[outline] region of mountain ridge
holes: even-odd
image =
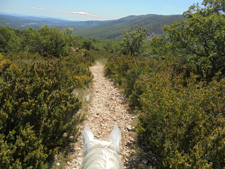
[[[24,30],[29,28],[38,29],[46,25],[50,27],[58,27],[61,29],[69,28],[73,30],[75,35],[91,38],[106,39],[110,39],[121,38],[123,30],[129,29],[133,25],[137,25],[147,28],[149,37],[162,34],[163,32],[161,28],[165,25],[168,25],[178,21],[185,18],[181,15],[159,15],[155,14],[139,15],[131,15],[118,19],[114,20],[100,21],[96,20],[84,21],[74,21],[52,18],[44,17],[28,16],[20,16],[5,14],[0,13],[0,26],[7,26],[16,29]]]
[[[103,23],[102,25],[97,25],[92,27],[88,27],[80,30],[76,30],[74,31],[77,35],[86,37],[91,38],[96,38],[100,37],[104,39],[110,39],[121,38],[123,30],[125,30],[130,29],[132,25],[137,25],[141,27],[145,27],[148,31],[148,36],[150,37],[156,35],[160,35],[164,32],[161,28],[165,25],[169,25],[175,23],[173,22],[178,22],[182,19],[184,19],[185,18],[181,15],[162,15],[152,14],[149,14],[145,15],[132,15],[118,19],[119,20],[113,20],[107,23]]]
[[[11,14],[0,13],[0,26],[7,26],[16,29],[24,30],[25,29],[32,28],[37,29],[47,25],[50,27],[58,27],[62,29],[66,28],[79,29],[103,23],[105,21],[97,21],[93,20],[87,21],[74,21],[66,20],[58,18],[45,17],[27,16],[23,15]],[[31,25],[33,26],[28,26]]]

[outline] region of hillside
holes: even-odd
[[[0,26],[7,26],[16,29],[20,29],[24,30],[25,29],[32,28],[37,29],[47,25],[50,27],[58,27],[62,29],[66,28],[70,28],[74,30],[77,30],[85,28],[92,26],[100,25],[106,22],[107,21],[72,21],[59,19],[42,17],[24,16],[15,16],[7,14],[0,14]]]
[[[175,22],[177,22],[184,18],[182,15],[158,15],[151,14],[147,15],[135,16],[133,15],[116,20],[110,21],[101,25],[94,26],[83,29],[82,29],[75,31],[75,34],[86,37],[93,38],[111,39],[120,38],[122,34],[122,31],[128,29],[133,25],[138,25],[142,27],[146,27],[149,31],[148,36],[152,36],[156,34],[162,34],[163,32],[161,28],[165,25],[169,25]]]
[[[179,21],[184,17],[181,15],[156,15],[152,14],[137,16],[132,15],[117,20],[105,21],[73,21],[63,20],[52,18],[41,17],[23,16],[15,16],[4,14],[0,14],[0,26],[6,26],[17,29],[22,29],[22,30],[30,28],[38,29],[46,25],[50,27],[59,27],[60,29],[69,28],[73,30],[75,34],[85,37],[92,38],[107,39],[111,39],[120,38],[124,29],[129,29],[133,25],[138,25],[142,27],[146,27],[149,31],[148,36],[150,37],[156,34],[161,34],[163,33],[161,28],[165,25],[169,25],[175,22]]]

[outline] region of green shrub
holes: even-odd
[[[139,124],[137,130],[140,137],[140,141],[145,148],[145,151],[151,154],[149,161],[156,159],[153,164],[161,168],[191,168],[196,167],[211,168],[222,168],[225,163],[224,157],[225,149],[224,109],[225,104],[224,101],[225,92],[224,88],[225,84],[225,79],[221,80],[220,82],[214,81],[206,86],[204,82],[196,83],[196,76],[192,75],[190,79],[187,80],[187,86],[183,88],[183,77],[177,77],[173,78],[166,72],[153,75],[149,75],[148,78],[150,83],[145,84],[145,91],[140,97],[140,101],[142,113],[139,116]],[[147,77],[141,77],[137,83],[142,82]]]
[[[46,60],[36,59],[31,62],[24,58],[12,60],[2,58],[1,55],[0,66],[0,168],[43,168],[46,161],[54,156],[58,151],[61,148],[76,140],[79,133],[77,126],[82,121],[82,115],[77,114],[77,113],[81,106],[80,102],[72,93],[74,88],[87,86],[92,78],[92,77],[88,69],[89,64],[85,64],[86,60],[78,59],[75,57],[68,57],[63,60],[59,60],[55,59],[51,60]],[[80,60],[76,64],[76,60]],[[78,77],[80,78],[78,83]]]
[[[134,59],[129,56],[114,56],[109,59],[105,69],[106,74],[114,80],[114,82],[119,84],[122,89],[128,96],[129,105],[138,115],[139,121],[137,127],[138,139],[140,144],[148,159],[147,165],[158,168],[222,168],[225,164],[224,158],[225,150],[225,125],[224,110],[225,104],[224,100],[225,96],[225,79],[217,78],[211,82],[199,81],[199,76],[190,73],[189,65],[182,64],[173,58],[163,58],[151,59],[139,57]]]

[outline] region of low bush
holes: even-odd
[[[139,122],[137,130],[140,142],[149,156],[149,163],[160,168],[191,168],[195,167],[212,168],[222,168],[225,164],[224,156],[225,150],[224,138],[225,134],[224,102],[225,94],[224,85],[225,87],[225,79],[221,80],[220,82],[214,81],[206,86],[204,82],[196,83],[196,76],[191,75],[190,79],[186,80],[185,79],[186,87],[183,87],[183,77],[180,76],[172,78],[168,72],[160,73],[153,75],[143,76],[137,81],[138,87],[139,87],[147,77],[149,83],[144,83],[144,92],[139,96],[139,100],[141,112],[139,115]]]
[[[148,160],[147,165],[158,168],[222,168],[225,164],[224,156],[225,152],[225,118],[224,114],[225,102],[224,103],[225,95],[225,79],[215,78],[211,82],[199,81],[199,76],[189,72],[189,70],[184,64],[183,66],[173,58],[167,58],[163,59],[159,57],[154,59],[140,57],[136,58],[128,56],[114,56],[109,59],[104,72],[116,82],[127,95],[130,107],[138,114],[138,121],[137,130],[139,143],[146,155]],[[178,73],[176,65],[182,68]]]
[[[72,93],[74,88],[87,86],[91,82],[92,78],[88,68],[90,63],[87,62],[83,56],[73,56],[62,59],[49,59],[45,60],[41,59],[28,60],[20,57],[11,57],[11,59],[5,58],[1,54],[0,67],[0,168],[44,168],[46,161],[54,156],[58,151],[61,148],[76,140],[79,133],[77,126],[82,120],[83,116],[77,113],[81,107],[81,103]]]

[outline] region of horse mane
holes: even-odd
[[[94,139],[95,140],[90,141],[86,143],[88,148],[89,149],[85,150],[85,156],[82,163],[82,169],[123,169],[123,166],[120,158],[116,151],[114,150],[113,145],[111,142],[107,141],[102,141]]]

